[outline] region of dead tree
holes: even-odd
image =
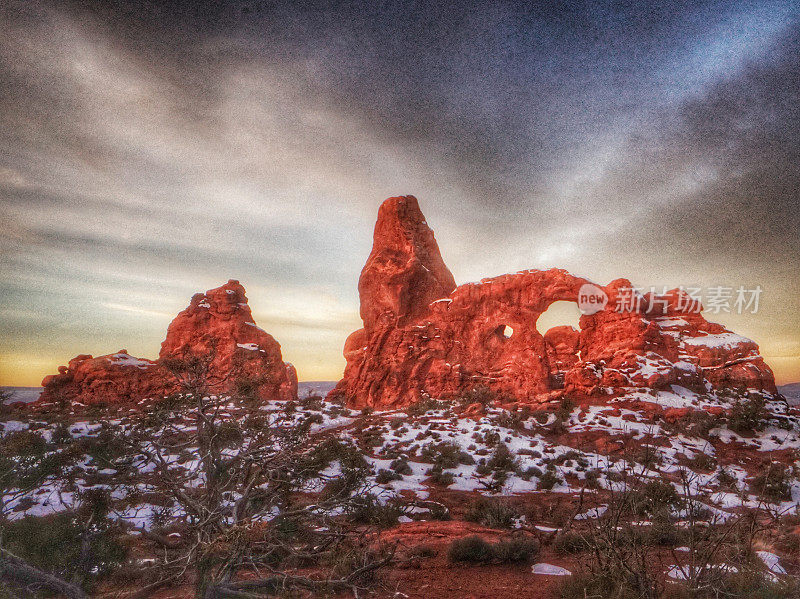
[[[41,590],[45,590],[72,599],[88,599],[88,596],[82,588],[34,566],[6,550],[0,547],[0,579],[8,582],[19,588]]]
[[[213,394],[204,373],[211,361],[210,357],[185,364],[169,363],[184,390],[130,426],[122,427],[114,434],[127,444],[139,470],[148,473],[144,479],[148,490],[170,500],[174,524],[181,530],[182,543],[160,544],[161,556],[155,566],[155,579],[146,591],[189,577],[194,579],[197,599],[252,598],[267,596],[284,587],[319,592],[358,588],[393,557],[391,552],[375,552],[362,534],[360,540],[354,539],[351,525],[342,518],[357,504],[366,476],[366,464],[356,450],[334,441],[323,447],[309,434],[313,421],[290,408],[274,410],[234,397]],[[325,555],[345,556],[358,553],[348,571],[317,578],[297,574],[294,565],[311,563]],[[327,475],[322,471],[338,458],[342,471]],[[318,494],[321,488],[326,481],[334,481]],[[249,572],[247,580],[241,580],[240,573]]]

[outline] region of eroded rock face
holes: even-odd
[[[254,323],[243,287],[237,281],[231,280],[223,286],[193,297],[189,306],[176,317],[169,326],[158,361],[154,361],[132,357],[124,350],[103,356],[80,355],[70,360],[69,365],[60,367],[58,374],[45,377],[40,402],[59,401],[89,405],[133,402],[148,398],[159,398],[180,390],[181,386],[169,366],[195,360],[203,363],[209,388],[212,392],[223,393],[244,385],[264,400],[278,399],[289,400],[297,397],[297,376],[293,366],[283,362],[279,343]]]
[[[256,325],[247,301],[244,288],[238,281],[232,280],[222,286],[208,291],[204,294],[195,294],[187,308],[177,315],[168,327],[166,339],[162,344],[159,357],[160,361],[200,358],[208,362],[208,380],[213,389],[225,392],[232,390],[237,381],[257,388],[259,396],[265,399],[289,399],[297,397],[297,376],[293,366],[283,362],[280,345],[274,338]]]
[[[403,323],[414,321],[425,314],[430,303],[451,293],[456,287],[454,277],[445,265],[432,231],[428,226],[415,198],[409,196],[390,198],[381,205],[374,233],[374,245],[362,272],[358,286],[361,299],[360,312],[366,330],[381,326],[382,321]]]
[[[44,389],[38,401],[42,403],[47,402],[62,402],[66,405],[82,404],[89,405],[132,402],[148,397],[155,397],[167,395],[177,389],[167,371],[155,362],[130,356],[124,348],[115,353],[96,357],[89,355],[79,355],[69,361],[68,366],[60,366],[58,374],[46,376],[41,383]]]
[[[589,395],[611,393],[623,387],[659,388],[676,383],[701,390],[721,386],[775,390],[772,372],[759,355],[757,344],[704,319],[683,291],[673,290],[663,296],[637,296],[633,302],[622,297],[633,286],[623,278],[601,288],[609,300],[604,309],[581,317],[580,331],[560,326],[540,334],[536,327],[537,319],[554,301],[578,301],[579,290],[589,282],[560,269],[522,271],[456,287],[415,198],[410,196],[388,199],[379,210],[372,251],[358,281],[364,327],[350,335],[343,348],[347,364],[343,378],[330,395],[344,397],[354,407],[403,407],[428,396],[439,398],[455,397],[481,385],[511,400],[532,403],[544,402],[566,393]]]

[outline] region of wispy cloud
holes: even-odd
[[[167,318],[172,318],[176,315],[160,311],[144,309],[139,307],[108,302],[104,302],[100,305],[111,310],[149,316],[162,319]]]
[[[730,320],[775,354],[800,331],[797,171],[798,10],[792,3],[696,2],[612,11],[594,3],[529,11],[481,2],[457,11],[431,5],[393,13],[369,3],[304,11],[291,4],[269,3],[245,13],[220,4],[207,15],[188,5],[141,1],[127,13],[79,4],[13,1],[0,8],[0,76],[0,269],[0,355],[31,355],[32,375],[3,374],[26,382],[43,374],[40,355],[61,363],[89,337],[92,352],[114,351],[121,343],[152,357],[164,335],[164,318],[183,308],[192,294],[237,277],[246,286],[258,321],[275,335],[305,378],[336,378],[343,364],[341,349],[347,332],[358,326],[357,276],[369,251],[376,208],[384,197],[410,192],[418,196],[459,282],[529,267],[560,265],[602,283],[623,275],[642,285],[719,282],[762,284],[766,291],[764,311],[748,320]],[[783,378],[800,377],[800,360],[781,367]]]

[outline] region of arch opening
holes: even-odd
[[[580,311],[576,302],[558,301],[550,305],[546,311],[539,316],[536,323],[536,329],[544,337],[550,374],[549,385],[551,389],[560,389],[564,387],[565,372],[580,361],[579,350]]]
[[[543,335],[551,329],[557,326],[572,326],[575,330],[580,330],[580,326],[579,322],[581,313],[576,302],[570,301],[555,301],[539,317],[536,322],[536,328],[539,333]]]
[[[500,324],[494,328],[492,334],[496,337],[503,341],[509,339],[513,336],[515,331],[510,325]]]

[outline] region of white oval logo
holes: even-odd
[[[587,283],[581,286],[578,295],[578,306],[581,313],[585,315],[592,315],[604,309],[608,302],[608,297],[603,289],[593,284]]]

